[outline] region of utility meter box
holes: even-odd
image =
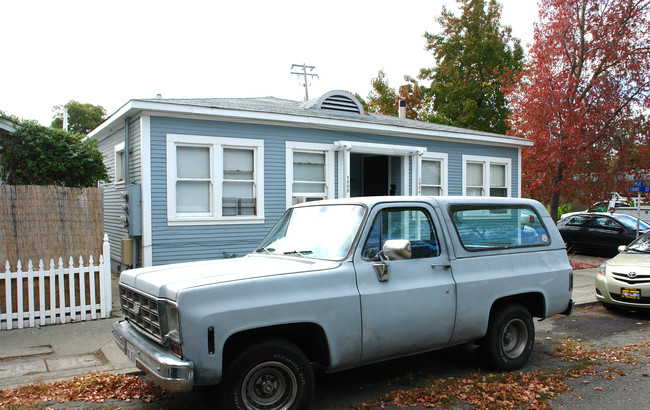
[[[127,187],[128,219],[128,233],[132,236],[142,236],[142,212],[141,189],[141,184],[134,184]]]

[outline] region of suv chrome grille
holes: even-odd
[[[120,293],[122,312],[124,316],[128,321],[141,329],[156,340],[162,342],[162,336],[160,327],[160,323],[158,301],[151,297],[140,294],[120,285]]]

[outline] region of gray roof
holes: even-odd
[[[125,118],[135,115],[140,111],[196,115],[221,116],[231,116],[240,120],[247,118],[251,121],[297,122],[302,126],[325,126],[384,133],[392,135],[410,135],[419,138],[448,138],[471,141],[519,146],[532,145],[532,141],[522,138],[487,132],[473,130],[379,114],[365,112],[358,99],[347,91],[334,90],[310,101],[297,101],[272,97],[244,98],[177,98],[169,99],[159,98],[130,100],[102,124],[90,133],[88,137],[101,139],[111,131],[116,129]],[[311,123],[308,118],[315,119]]]
[[[402,127],[426,130],[437,131],[470,133],[476,135],[507,137],[501,134],[465,129],[456,127],[373,113],[354,114],[313,108],[319,98],[305,102],[276,98],[270,97],[244,98],[202,98],[180,99],[143,99],[139,101],[214,108],[228,110],[246,111],[332,119]],[[521,138],[510,137],[517,139]]]

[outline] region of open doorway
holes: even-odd
[[[375,196],[400,195],[401,165],[401,157],[393,157],[385,155],[354,153],[350,154],[350,175],[351,179],[350,192],[350,197],[365,196]]]

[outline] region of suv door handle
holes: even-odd
[[[434,270],[437,267],[441,267],[445,269],[448,269],[452,266],[449,264],[432,264],[431,266]]]

